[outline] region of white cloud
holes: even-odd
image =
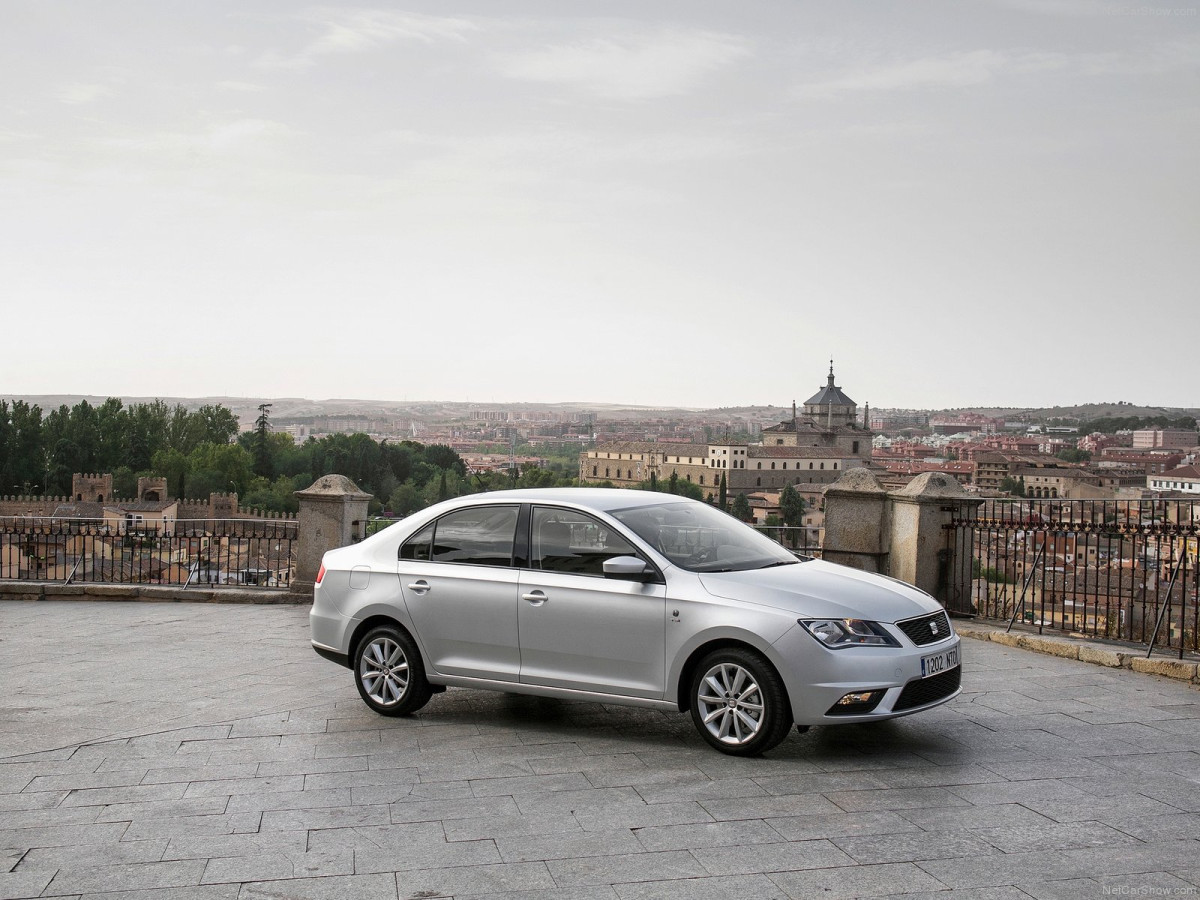
[[[111,89],[101,84],[76,83],[59,88],[55,95],[60,102],[72,105],[80,105],[89,103],[112,94]]]
[[[246,93],[257,93],[267,91],[266,87],[262,85],[249,82],[235,81],[221,81],[216,86],[222,89],[230,91]]]
[[[140,137],[107,139],[101,143],[113,149],[163,153],[191,153],[202,152],[218,154],[225,154],[254,148],[266,141],[292,133],[292,129],[280,122],[262,119],[247,118],[212,124],[207,128],[193,132],[167,132],[147,134]]]
[[[930,88],[961,88],[987,83],[1004,74],[1041,72],[1066,67],[1066,58],[1058,54],[1030,53],[1009,53],[992,50],[974,50],[888,63],[863,66],[845,71],[834,77],[797,86],[795,94],[804,99],[831,99],[846,93],[903,91]]]
[[[306,24],[320,29],[321,35],[298,52],[290,55],[272,51],[259,58],[258,65],[268,68],[301,68],[313,65],[321,56],[361,53],[377,49],[399,41],[414,41],[427,44],[446,41],[464,42],[466,35],[478,29],[474,23],[464,18],[439,17],[385,10],[351,10],[321,9],[300,17]]]
[[[606,99],[635,101],[685,94],[710,73],[725,67],[750,53],[747,42],[741,38],[712,32],[691,31],[687,32],[663,32],[656,35],[631,34],[592,39],[500,58],[501,73],[513,78],[566,85]]]

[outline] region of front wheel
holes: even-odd
[[[356,652],[354,669],[356,686],[364,702],[377,713],[389,716],[401,716],[410,714],[422,708],[431,697],[432,689],[426,678],[419,652],[411,639],[407,634],[392,626],[380,626],[367,633],[359,644]]]
[[[769,662],[755,652],[740,648],[719,649],[707,655],[698,665],[691,687],[691,714],[698,731],[707,742],[721,752],[739,756],[756,756],[771,750],[785,738],[792,724],[792,716],[781,679]]]

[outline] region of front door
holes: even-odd
[[[602,571],[603,560],[616,556],[639,555],[637,550],[609,525],[578,511],[534,506],[531,519],[530,568],[521,572],[517,615],[520,638],[520,680],[524,683],[657,699],[665,692],[665,585],[605,578]]]

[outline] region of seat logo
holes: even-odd
[[[937,621],[931,621],[930,624],[930,628],[931,634],[935,636],[939,634],[939,627]]]

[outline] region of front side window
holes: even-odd
[[[534,507],[532,514],[532,568],[549,571],[603,576],[603,561],[618,556],[638,556],[637,550],[611,527],[590,516],[576,511],[546,507]]]
[[[479,506],[465,508],[447,514],[424,528],[401,547],[401,558],[436,562],[508,567],[512,565],[513,548],[519,506]]]

